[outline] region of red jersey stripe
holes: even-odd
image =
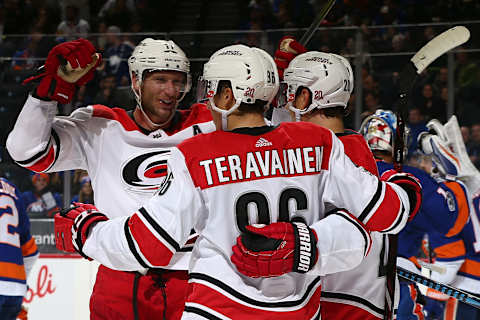
[[[148,260],[151,265],[156,266],[163,266],[167,265],[172,257],[174,252],[164,242],[157,236],[152,233],[144,223],[142,219],[141,219],[136,212],[129,220],[129,228],[131,233],[133,237],[137,243],[140,250],[144,257]]]
[[[53,146],[51,146],[48,151],[46,155],[42,157],[32,165],[27,167],[26,168],[36,172],[41,172],[46,170],[54,163],[55,159],[55,151]]]

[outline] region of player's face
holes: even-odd
[[[144,110],[153,122],[159,123],[167,121],[175,110],[178,100],[182,95],[185,85],[186,79],[186,75],[183,73],[175,71],[155,71],[147,74],[142,83],[142,105]]]

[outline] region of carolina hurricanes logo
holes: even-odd
[[[122,166],[122,176],[123,180],[132,191],[145,192],[152,192],[159,188],[167,173],[167,161],[170,156],[170,150],[161,150],[139,155],[125,162]]]

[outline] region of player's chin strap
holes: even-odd
[[[237,99],[236,100],[235,104],[228,110],[221,109],[216,106],[214,102],[213,97],[210,97],[209,100],[211,108],[215,111],[220,113],[222,117],[222,129],[223,131],[227,131],[227,117],[237,109],[240,105],[242,101],[242,99],[241,98]]]
[[[301,116],[305,114],[306,112],[303,110],[298,109],[293,106],[293,102],[291,101],[287,103],[287,106],[288,110],[292,111],[295,115],[295,121],[297,122],[301,121]],[[308,108],[307,109],[308,111]]]

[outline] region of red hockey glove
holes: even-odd
[[[36,79],[41,78],[40,82],[35,91],[35,95],[40,98],[54,100],[64,104],[71,101],[75,92],[77,86],[81,86],[85,84],[93,78],[95,69],[101,61],[101,56],[95,52],[95,47],[87,39],[79,39],[77,40],[61,43],[50,50],[44,65],[44,72],[38,75],[26,79],[23,83],[24,84]]]
[[[231,260],[236,266],[239,272],[250,277],[266,277],[279,276],[292,271],[301,273],[305,273],[312,269],[318,258],[316,245],[317,239],[315,231],[311,229],[303,222],[296,221],[294,222],[279,222],[260,227],[250,226],[246,227],[248,231],[241,234],[237,239],[237,243],[232,247],[233,253]]]
[[[68,252],[77,252],[85,258],[91,260],[89,257],[84,254],[82,250],[91,228],[98,222],[109,220],[104,214],[100,213],[96,207],[90,204],[74,203],[74,207],[63,210],[55,215],[54,220],[54,229],[57,249]]]
[[[393,169],[385,171],[382,175],[380,179],[383,181],[391,182],[396,184],[403,188],[406,192],[408,196],[410,204],[410,211],[408,220],[411,221],[418,212],[420,208],[422,201],[422,187],[420,181],[416,177],[409,173],[403,172],[399,172]]]
[[[274,60],[277,66],[278,71],[280,80],[283,80],[284,71],[288,66],[291,60],[292,60],[298,55],[306,52],[307,50],[303,45],[296,41],[294,37],[290,36],[284,36],[280,41],[277,49],[274,55]]]

